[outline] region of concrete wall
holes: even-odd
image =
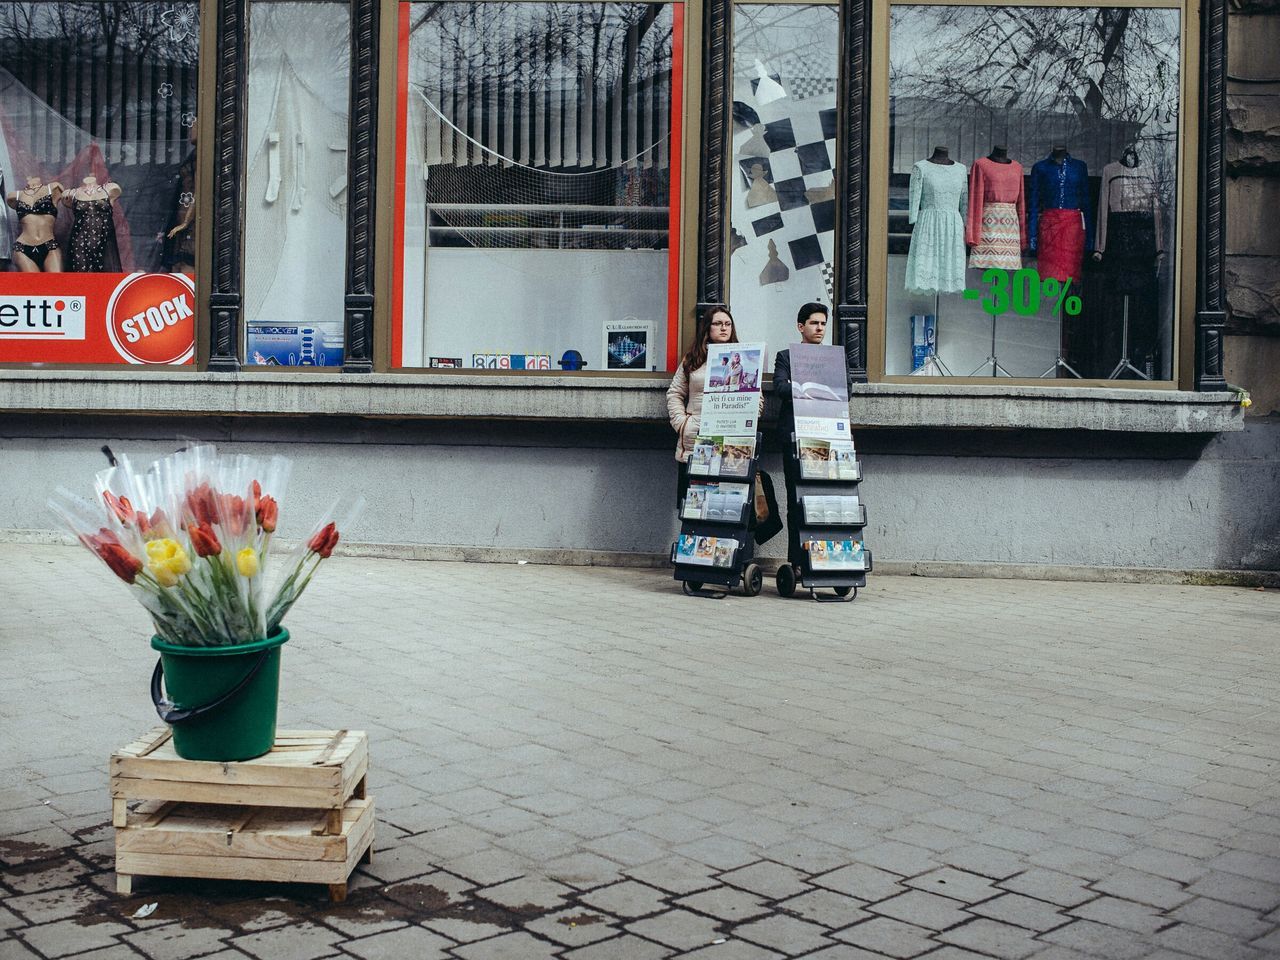
[[[364,494],[369,508],[349,537],[401,555],[569,562],[652,562],[665,554],[676,529],[671,441],[665,425],[632,423],[565,425],[343,418],[147,418],[13,414],[0,416],[4,484],[0,490],[0,537],[47,536],[54,524],[44,508],[47,491],[58,484],[89,495],[92,474],[105,465],[101,444],[145,462],[195,438],[256,454],[282,452],[296,460],[283,535],[298,534],[288,517],[312,517],[339,494]],[[991,564],[1199,570],[1280,570],[1280,515],[1274,498],[1280,487],[1280,418],[1249,421],[1242,432],[1209,436],[1060,431],[863,430],[858,436],[870,516],[867,539],[879,563],[965,564],[964,573]],[[779,456],[770,450],[765,460],[782,494]],[[777,557],[785,548],[781,535],[765,548],[765,557]]]

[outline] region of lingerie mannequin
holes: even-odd
[[[911,172],[909,190],[909,221],[913,226],[906,267],[905,288],[910,292],[936,294],[963,291],[965,284],[965,224],[961,213],[968,182],[968,171],[964,164],[951,160],[946,146],[937,146],[930,157],[915,163]]]
[[[175,179],[168,230],[156,236],[162,243],[162,267],[166,272],[195,274],[195,191],[196,133],[197,127],[194,123],[191,128],[190,141],[192,148],[183,160]]]
[[[114,181],[101,186],[95,177],[91,175],[84,178],[81,186],[65,194],[62,201],[73,209],[74,221],[68,240],[68,269],[73,272],[107,272],[108,246],[114,246],[115,233],[114,222],[114,204],[123,191]]]
[[[26,188],[6,197],[6,203],[18,213],[21,231],[13,247],[13,260],[21,272],[63,272],[62,253],[54,236],[57,213],[56,204],[64,192],[60,183],[44,184],[40,177],[27,177]]]
[[[965,240],[971,246],[969,266],[982,269],[991,268],[1017,270],[1022,268],[1021,252],[1027,245],[1027,217],[1023,166],[1009,158],[1006,146],[994,146],[989,156],[976,160],[971,170]]]

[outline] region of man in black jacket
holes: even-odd
[[[789,350],[783,349],[776,354],[774,363],[773,388],[780,401],[778,421],[778,437],[784,449],[792,444],[792,435],[795,427]],[[801,565],[802,554],[799,541],[800,509],[796,499],[797,469],[794,456],[784,456],[784,476],[787,500],[788,561],[797,568]],[[822,304],[810,301],[801,307],[797,315],[797,327],[802,343],[823,344],[829,319],[829,309]]]

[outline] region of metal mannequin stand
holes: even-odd
[[[993,315],[991,325],[991,347],[989,356],[972,371],[969,376],[975,376],[990,363],[991,369],[991,376],[995,378],[1002,374],[1007,377],[1013,376],[999,363],[996,352],[997,327],[998,315]]]
[[[1116,366],[1109,375],[1109,379],[1118,379],[1123,372],[1128,371],[1145,380],[1151,380],[1149,376],[1131,363],[1129,352],[1129,309],[1130,297],[1126,293],[1123,298],[1122,345],[1122,355]]]
[[[937,352],[937,344],[940,334],[938,330],[940,295],[935,291],[935,335],[933,341],[929,346],[929,351],[924,362],[918,369],[912,371],[911,375],[918,376],[953,376],[951,372]]]
[[[1059,369],[1064,370],[1077,379],[1082,379],[1082,375],[1067,362],[1063,354],[1063,347],[1062,343],[1065,330],[1065,320],[1060,317],[1059,342],[1054,363],[1039,378],[1057,377]]]

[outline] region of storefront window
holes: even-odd
[[[394,311],[392,357],[395,366],[554,370],[664,370],[678,308],[679,143],[681,6],[655,3],[443,3],[402,3],[400,102],[402,216],[397,237],[399,302]]]
[[[5,202],[0,225],[0,362],[131,363],[162,364],[191,363],[194,356],[194,268],[198,204],[195,184],[199,9],[195,2],[103,2],[99,0],[0,3],[0,176]]]
[[[1179,10],[1101,7],[898,5],[890,13],[889,59],[888,224],[885,370],[889,374],[1170,380],[1172,376],[1178,296],[1177,226],[1181,17]]]
[[[800,305],[811,300],[832,304],[836,204],[836,91],[839,56],[838,10],[837,6],[739,4],[734,9],[733,110],[730,206],[730,304],[744,340],[763,340],[780,348],[796,339],[795,315]]]
[[[347,176],[349,51],[349,4],[327,0],[256,0],[250,5],[246,201],[244,257],[246,336],[245,355],[248,365],[341,366],[343,357]]]

